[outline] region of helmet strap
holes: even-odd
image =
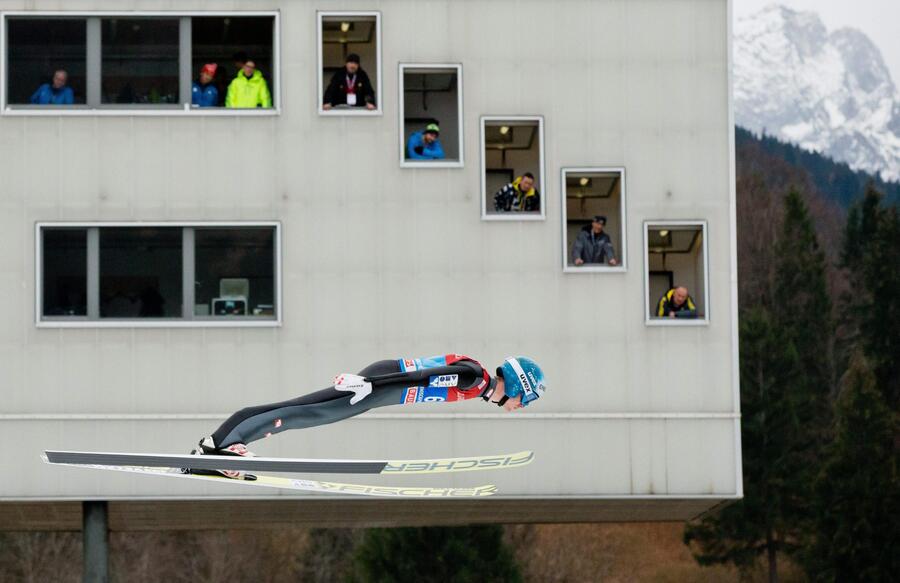
[[[502,398],[496,402],[499,407],[502,407],[509,398],[508,396],[504,394]]]

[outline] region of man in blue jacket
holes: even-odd
[[[445,155],[441,144],[439,140],[439,126],[435,123],[429,123],[424,130],[413,133],[409,138],[407,144],[407,158],[411,160],[437,160],[444,159]]]
[[[34,93],[30,99],[31,104],[44,105],[70,105],[74,103],[74,95],[72,89],[66,85],[68,77],[66,70],[61,69],[54,72],[51,83],[42,84]]]
[[[213,82],[217,67],[217,63],[210,63],[205,65],[200,69],[199,80],[194,82],[192,86],[192,104],[201,107],[215,107],[219,105],[218,90]]]

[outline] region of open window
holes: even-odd
[[[463,167],[462,66],[457,64],[401,64],[399,65],[400,125],[400,158],[402,167]]]
[[[319,11],[318,16],[318,25],[319,113],[323,115],[381,115],[382,86],[380,12],[333,12]]]
[[[3,114],[52,115],[142,114],[151,115],[269,113],[277,112],[277,13],[153,12],[32,12],[7,12],[2,15],[7,60],[2,84]]]
[[[544,161],[543,116],[482,116],[481,121],[481,155],[482,219],[487,220],[541,220],[545,218],[546,199]]]
[[[198,223],[192,224],[154,223],[40,223],[37,227],[37,326],[99,326],[206,326],[229,325],[270,326],[279,324],[279,232],[277,223]]]
[[[563,263],[564,271],[581,273],[591,272],[626,271],[626,237],[625,168],[563,168],[561,172],[563,237]]]
[[[645,277],[646,322],[650,325],[701,325],[708,323],[708,270],[706,221],[663,221],[659,222],[644,222]]]

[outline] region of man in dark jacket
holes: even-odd
[[[686,287],[682,286],[678,286],[670,290],[658,300],[656,316],[660,318],[694,318],[698,317],[697,308]]]
[[[372,84],[366,72],[361,68],[359,55],[352,53],[347,56],[344,68],[333,75],[325,91],[323,99],[323,110],[329,110],[335,106],[342,105],[353,107],[364,107],[369,110],[376,110],[375,94]]]
[[[496,212],[540,212],[540,194],[534,186],[535,178],[529,171],[520,176],[513,181],[505,185],[494,194],[494,206]]]
[[[617,265],[613,246],[610,237],[603,230],[607,220],[605,216],[599,215],[593,217],[592,223],[583,227],[577,236],[572,251],[573,263],[577,266],[588,264],[607,264],[611,266]]]

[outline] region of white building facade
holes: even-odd
[[[742,495],[737,343],[733,121],[730,88],[730,2],[725,0],[443,1],[101,1],[69,3],[2,0],[0,127],[0,284],[5,301],[0,306],[0,441],[10,446],[0,460],[0,514],[8,528],[68,527],[82,500],[109,500],[123,520],[185,527],[212,521],[220,500],[242,500],[246,524],[260,519],[339,524],[685,519]],[[44,449],[186,453],[236,408],[291,398],[329,385],[333,376],[384,359],[451,353],[469,354],[491,370],[510,354],[528,355],[543,365],[549,385],[544,399],[512,415],[479,400],[382,408],[334,425],[282,434],[250,445],[259,455],[380,459],[463,456],[533,449],[536,460],[529,467],[492,473],[396,478],[357,476],[342,481],[443,486],[498,485],[498,496],[474,502],[361,500],[48,466],[38,459]],[[577,262],[579,241],[601,222],[612,246],[601,262]],[[203,65],[215,63],[215,98],[208,108],[193,105],[192,85]],[[525,196],[506,211],[494,192],[531,174],[537,200]],[[438,124],[444,158],[419,158],[413,134]],[[342,82],[354,54],[370,85],[326,96],[332,77]],[[683,285],[694,309],[660,318],[660,298]],[[249,58],[266,83],[269,101],[256,88],[233,85]],[[60,88],[51,79],[62,69],[67,81]]]

